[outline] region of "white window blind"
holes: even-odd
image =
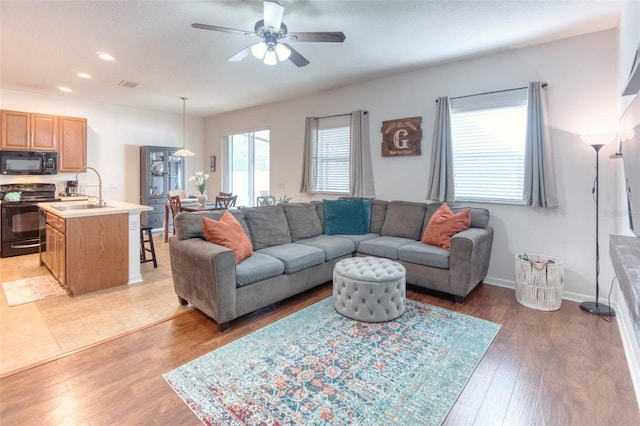
[[[313,168],[312,191],[319,193],[350,194],[350,116],[336,116],[338,117],[320,118],[318,124],[318,134],[317,139],[312,140],[312,158]]]
[[[527,109],[527,88],[451,99],[450,105],[451,109],[452,141],[455,201],[488,202],[516,204],[523,204],[524,167]]]

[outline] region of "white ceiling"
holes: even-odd
[[[342,31],[347,36],[344,43],[290,43],[296,50],[311,62],[307,67],[298,68],[290,62],[269,66],[250,56],[237,63],[226,62],[227,58],[255,41],[255,37],[193,29],[190,25],[195,22],[241,29],[252,30],[256,21],[262,18],[262,0],[166,1],[0,1],[0,86],[4,89],[26,91],[162,111],[182,112],[181,96],[187,96],[187,114],[205,116],[271,102],[480,54],[499,51],[611,28],[617,25],[621,5],[619,1],[466,0],[279,0],[285,9],[283,20],[291,32]],[[109,52],[117,60],[105,63],[96,57],[99,52]],[[75,72],[87,72],[93,76],[89,81],[78,78]],[[119,87],[122,80],[138,83],[136,88]],[[58,91],[59,86],[68,86],[74,92],[64,94]]]

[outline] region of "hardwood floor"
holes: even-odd
[[[500,323],[502,328],[445,421],[445,425],[640,425],[640,416],[616,323],[582,312],[576,303],[564,301],[560,310],[555,312],[542,312],[526,308],[517,303],[512,290],[481,284],[462,306],[447,300],[411,290],[407,292],[410,298]],[[288,300],[232,322],[230,331],[221,334],[215,323],[197,311],[191,310],[170,320],[0,380],[0,423],[4,425],[38,424],[43,425],[65,424],[102,425],[120,424],[197,425],[199,421],[164,381],[162,374],[253,331],[331,295],[331,285],[327,284]]]

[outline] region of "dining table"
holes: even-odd
[[[207,211],[220,210],[224,210],[227,208],[216,207],[216,202],[211,202],[207,203],[203,206],[199,204],[195,199],[190,198],[188,199],[181,199],[181,211],[190,212]],[[165,213],[164,230],[165,242],[168,242],[169,234],[169,220],[170,212],[171,208],[168,202],[165,207]]]

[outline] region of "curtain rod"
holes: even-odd
[[[523,86],[525,87],[520,87],[508,89],[493,91],[484,92],[475,94],[461,96],[455,97],[450,98],[450,100],[458,99],[476,96],[490,94],[505,92],[517,90],[526,89],[529,87],[527,86]],[[547,83],[542,83],[542,87],[545,88],[547,87]],[[436,99],[436,102],[438,102],[438,99]]]
[[[347,114],[337,114],[325,116],[317,117],[312,117],[315,118],[320,119],[336,117],[345,116],[350,116],[353,114],[349,113],[345,113]],[[364,114],[368,114],[368,111],[364,111]]]

